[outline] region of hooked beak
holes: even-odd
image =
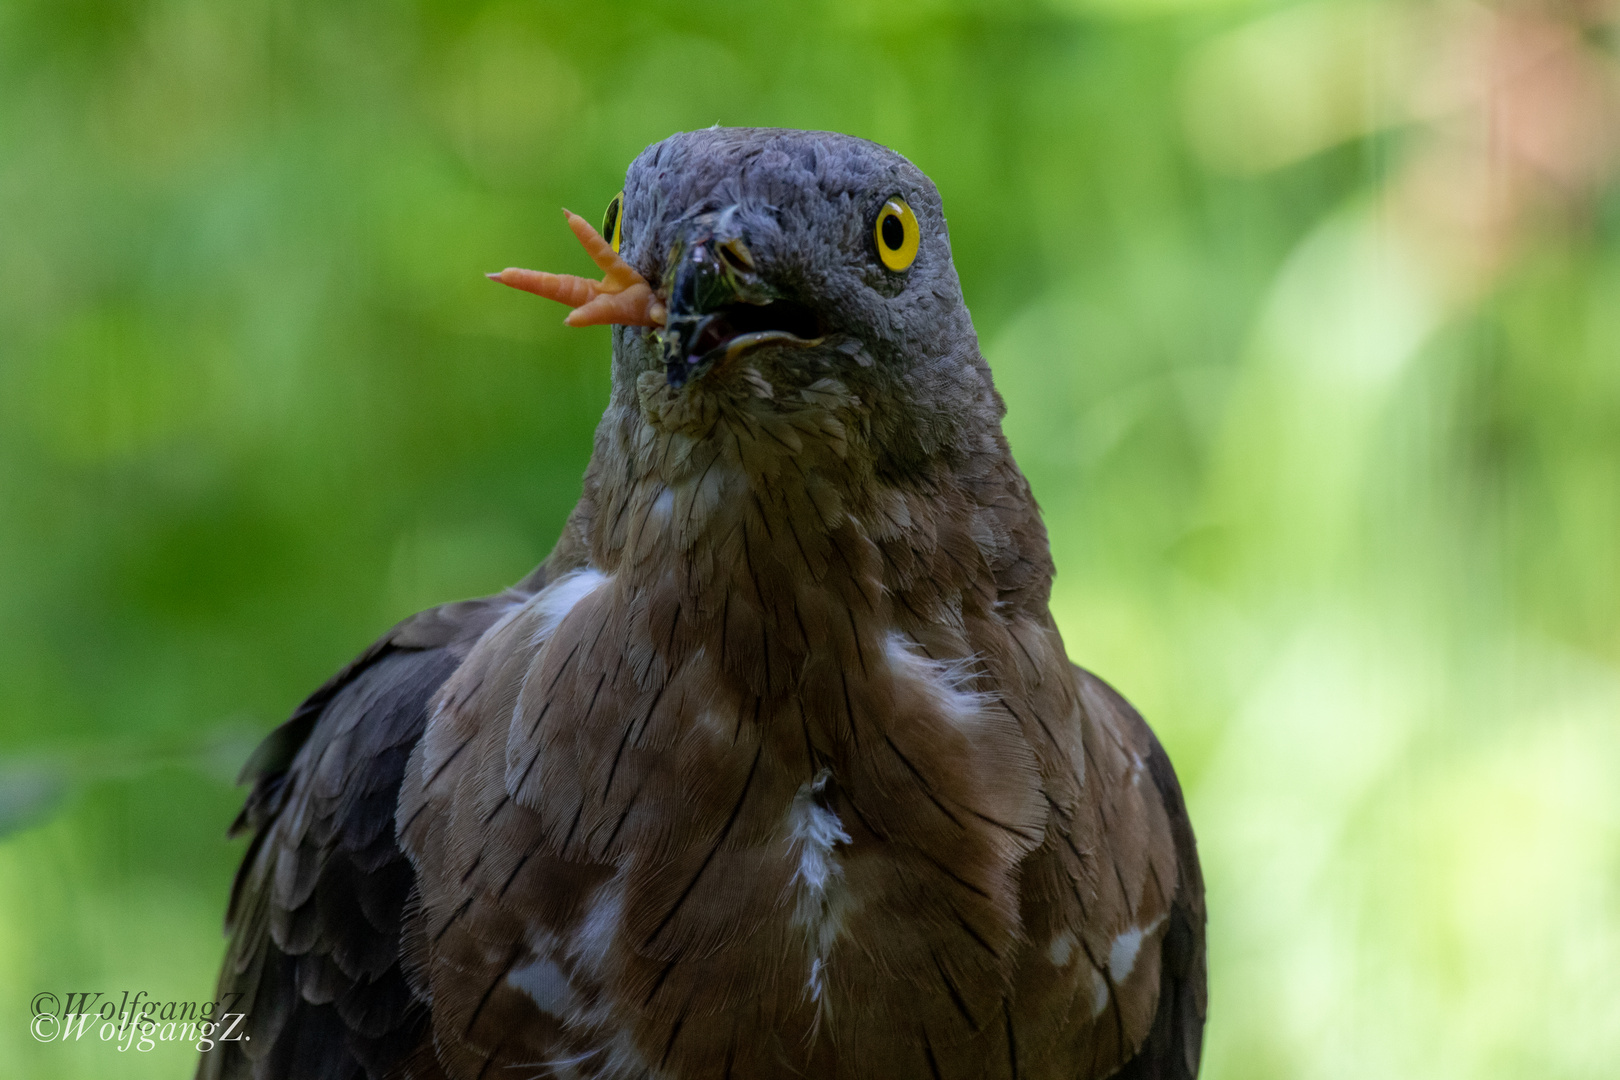
[[[659,334],[668,384],[677,389],[721,362],[769,344],[805,348],[823,341],[819,319],[810,307],[782,296],[760,277],[743,231],[735,221],[736,206],[695,220],[671,253],[667,283],[667,320]]]

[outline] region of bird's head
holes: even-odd
[[[806,367],[806,355],[857,357],[849,363],[895,361],[930,352],[964,316],[938,192],[928,178],[897,153],[865,140],[824,133],[751,129],[713,129],[673,136],[645,150],[630,167],[622,200],[621,252],[656,288],[667,309],[667,323],[656,335],[659,360],[670,384],[678,388],[743,355],[757,354],[757,363]]]
[[[876,436],[892,428],[889,450],[906,458],[959,438],[965,419],[980,418],[998,427],[1001,405],[991,386],[951,259],[946,223],[935,185],[905,158],[879,144],[830,132],[717,128],[678,134],[648,147],[630,164],[623,192],[609,206],[602,233],[626,265],[617,284],[606,256],[597,258],[609,276],[601,285],[580,281],[581,290],[567,298],[558,290],[533,289],[567,302],[601,306],[601,316],[579,309],[570,322],[614,322],[615,398],[627,404],[657,376],[662,397],[697,398],[736,391],[743,379],[766,386],[774,397],[834,378],[862,402],[874,418]],[[633,304],[628,293],[600,297],[585,286],[619,294],[627,282],[646,290]]]

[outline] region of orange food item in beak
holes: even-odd
[[[603,280],[597,281],[570,274],[556,274],[511,267],[487,276],[506,285],[566,304],[574,309],[564,320],[568,325],[579,327],[597,325],[663,326],[666,318],[665,308],[644,278],[615,252],[611,246],[589,222],[565,209],[564,213],[570,228],[592,259],[604,272]]]

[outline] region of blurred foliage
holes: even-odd
[[[584,269],[556,207],[596,215],[639,148],[673,131],[720,123],[832,128],[894,145],[939,183],[968,300],[1010,410],[1006,429],[1046,511],[1060,573],[1053,602],[1072,655],[1117,683],[1155,723],[1185,779],[1210,883],[1212,1002],[1207,1078],[1609,1077],[1620,1054],[1620,206],[1615,187],[1615,19],[1604,3],[1432,4],[1138,0],[563,4],[261,0],[0,0],[0,831],[0,1075],[33,1077],[186,1076],[187,1049],[119,1053],[112,1044],[38,1045],[25,1032],[36,991],[144,989],[157,998],[207,998],[222,949],[219,919],[240,847],[221,836],[240,799],[230,780],[254,740],[394,619],[435,602],[499,589],[544,556],[574,498],[607,387],[606,332],[564,330],[558,309],[486,283],[481,272],[509,265]]]

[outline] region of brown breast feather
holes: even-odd
[[[635,405],[608,411],[579,512],[550,562],[550,584],[489,629],[441,691],[407,769],[396,820],[418,877],[404,948],[415,988],[430,1002],[437,1053],[449,1077],[513,1075],[631,1077],[1108,1077],[1174,1019],[1161,1019],[1162,941],[1196,921],[1197,971],[1175,969],[1202,1026],[1202,903],[1189,831],[1180,838],[1145,724],[1098,680],[1070,666],[1045,605],[1051,570],[1041,524],[999,434],[932,473],[900,482],[878,476],[860,447],[866,416],[859,401],[833,379],[784,397],[746,371],[723,389],[680,397],[648,378]]]

